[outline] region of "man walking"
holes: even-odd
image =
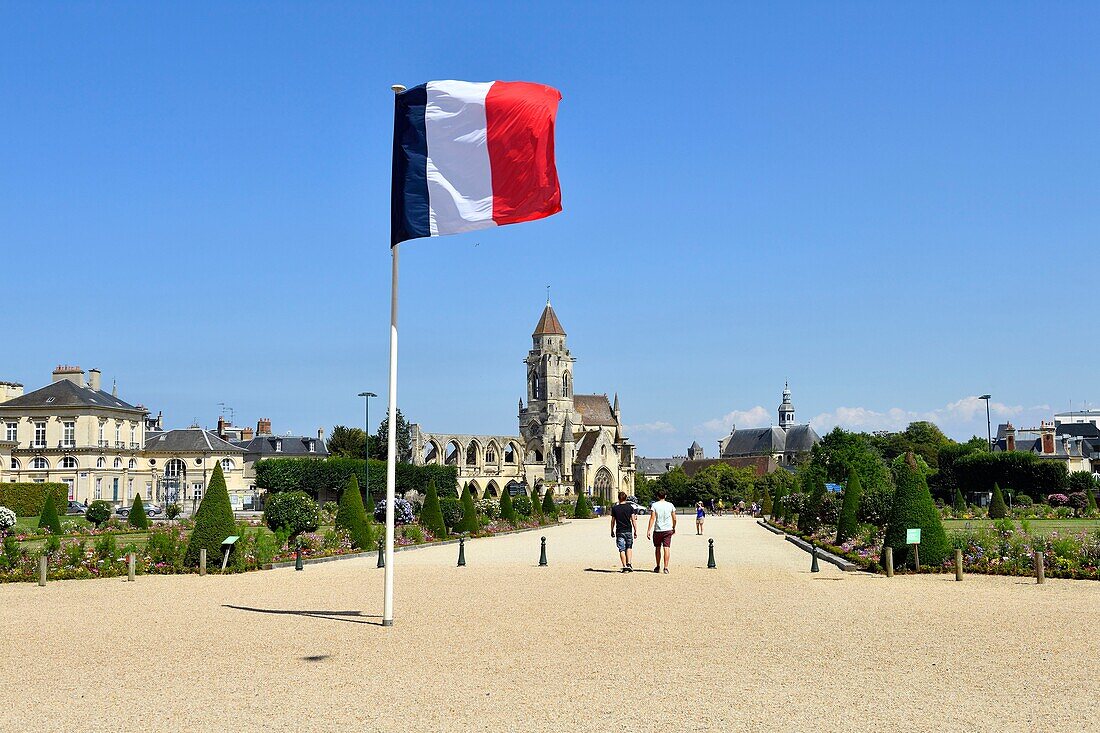
[[[627,494],[621,490],[618,494],[619,501],[611,510],[611,528],[612,536],[616,541],[623,573],[633,572],[632,563],[632,550],[633,540],[637,533],[636,518],[633,504],[627,501]]]
[[[658,500],[651,505],[650,517],[647,532],[647,539],[651,537],[655,548],[656,564],[653,573],[661,572],[662,550],[664,559],[664,574],[669,572],[670,551],[672,536],[675,532],[676,522],[675,506],[666,500],[666,493],[662,490],[657,493]]]

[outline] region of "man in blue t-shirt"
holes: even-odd
[[[619,553],[623,573],[633,572],[631,560],[633,540],[637,532],[636,520],[634,512],[634,505],[627,501],[627,494],[621,490],[618,495],[619,502],[611,510],[611,533],[616,542]]]

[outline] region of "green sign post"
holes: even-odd
[[[921,528],[907,528],[906,535],[906,543],[912,546],[914,559],[914,567],[917,572],[920,572],[919,552],[919,548],[921,533]]]
[[[234,544],[239,540],[239,536],[228,536],[222,543],[222,547],[224,550],[223,562],[221,568],[224,572],[227,566],[228,558]]]

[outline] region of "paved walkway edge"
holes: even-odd
[[[377,551],[370,551],[322,557],[302,559],[303,565],[324,563],[341,560],[365,558],[373,558],[377,560]],[[469,541],[542,530],[551,529],[561,526],[566,523],[559,520],[558,524],[500,532],[486,537],[476,538],[465,538]],[[426,543],[394,547],[394,553],[399,552],[459,543],[459,538],[451,539]],[[297,564],[295,559],[270,564],[264,567],[264,570],[293,567]]]
[[[817,552],[819,559],[826,561],[836,566],[843,571],[847,572],[860,570],[859,566],[846,559],[818,547]],[[787,534],[781,529],[771,524],[765,520],[761,519],[756,523],[777,535],[783,535],[787,541],[793,544],[808,553],[812,552],[810,543],[798,537]]]

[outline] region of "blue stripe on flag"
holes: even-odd
[[[391,246],[405,240],[430,236],[429,222],[430,208],[426,173],[427,151],[425,123],[425,112],[427,97],[426,83],[395,95],[395,112],[393,146],[391,206]]]

